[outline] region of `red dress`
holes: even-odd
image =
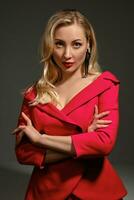
[[[70,195],[69,196],[67,199],[64,200],[81,200],[79,198],[72,194]],[[124,200],[122,199],[115,199],[118,200]]]
[[[40,148],[30,143],[30,141],[24,136],[20,144],[16,148],[16,155],[19,162],[23,164],[35,166],[29,183],[25,197],[25,200],[65,200],[72,194],[80,199],[87,200],[114,200],[123,198],[127,193],[127,192],[123,184],[116,171],[111,164],[108,157],[114,147],[118,132],[119,113],[118,104],[119,80],[109,71],[104,71],[98,78],[75,95],[61,111],[51,103],[44,104],[40,104],[30,107],[27,103],[35,97],[36,93],[34,88],[30,92],[25,94],[23,104],[21,110],[29,116],[35,128],[41,133],[53,135],[70,135],[76,151],[76,156],[72,158],[62,161],[50,164],[45,164],[45,148]],[[103,119],[112,119],[112,123],[106,128],[100,128],[93,132],[88,132],[87,129],[93,118],[94,114],[94,108],[95,104],[98,105],[99,112],[110,110],[110,114]],[[18,125],[25,123],[20,114]]]

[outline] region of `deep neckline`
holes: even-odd
[[[65,108],[69,105],[71,104],[69,103],[73,103],[71,102],[77,98],[77,97],[91,86],[95,84],[107,71],[103,71],[98,77],[97,75],[97,78],[87,85],[74,95],[72,97],[64,106],[64,107],[60,109],[57,107],[52,103],[51,102],[49,103],[52,107],[60,112],[64,111]]]

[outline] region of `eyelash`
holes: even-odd
[[[56,46],[60,46],[64,44],[61,42],[56,42],[55,44]]]
[[[74,43],[74,46],[75,48],[80,48],[80,46],[82,46],[82,44],[78,42]],[[60,48],[62,46],[65,44],[61,42],[56,42],[55,45]],[[60,46],[60,47],[59,46]]]
[[[78,42],[77,42],[75,44],[77,47],[78,49],[82,44]]]

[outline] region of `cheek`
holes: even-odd
[[[62,57],[62,52],[60,51],[54,51],[53,54],[54,59],[57,60],[61,59]]]
[[[75,58],[76,58],[78,62],[83,62],[85,59],[86,54],[86,50],[85,49],[78,52],[77,53],[75,56]]]

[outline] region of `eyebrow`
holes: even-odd
[[[82,41],[81,39],[80,39],[76,39],[71,42]],[[56,38],[56,39],[53,40],[63,41],[64,43],[64,40]]]

